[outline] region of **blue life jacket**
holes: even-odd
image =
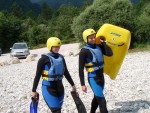
[[[95,48],[91,48],[91,47],[87,45],[82,48],[88,49],[91,53],[93,57],[92,61],[88,62],[85,64],[85,69],[86,67],[87,72],[93,72],[97,70],[102,69],[104,66],[104,61],[102,52],[101,48],[97,45],[95,45]]]
[[[65,71],[64,66],[63,59],[61,55],[59,54],[58,53],[58,58],[54,58],[51,54],[52,53],[47,53],[49,54],[43,54],[47,56],[48,56],[50,61],[51,67],[49,68],[46,64],[42,73],[42,78],[45,80],[49,81],[53,81],[62,80],[63,79],[64,69]]]

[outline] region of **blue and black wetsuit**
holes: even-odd
[[[101,113],[108,113],[106,105],[106,101],[103,93],[104,85],[104,80],[103,69],[104,65],[103,54],[108,56],[112,56],[112,50],[107,46],[105,42],[102,42],[102,45],[98,45],[86,44],[81,50],[79,54],[79,73],[80,81],[82,86],[85,85],[84,76],[84,67],[85,67],[88,73],[88,81],[94,94],[94,97],[91,104],[91,113],[95,113],[96,110],[98,106],[99,105]]]
[[[39,60],[37,66],[36,74],[33,85],[32,91],[35,92],[37,88],[41,75],[43,79],[42,84],[42,92],[44,99],[46,102],[52,113],[61,113],[61,108],[63,103],[64,95],[64,87],[62,82],[63,74],[65,77],[71,85],[72,87],[74,84],[74,83],[69,73],[66,65],[65,60],[63,56],[59,54],[50,53],[48,54],[42,55],[42,56]]]

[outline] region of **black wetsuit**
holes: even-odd
[[[94,97],[91,104],[91,113],[95,113],[96,110],[99,104],[100,110],[100,112],[103,113],[108,113],[106,105],[106,101],[104,95],[103,96],[104,83],[103,68],[100,69],[95,71],[91,73],[88,72],[88,75],[91,74],[95,74],[95,76],[94,77],[90,77],[88,76],[88,81],[93,91],[94,95]],[[85,85],[84,76],[84,69],[86,62],[87,64],[87,59],[91,61],[92,63],[93,56],[89,49],[83,48],[82,48],[79,54],[79,74],[81,85],[83,86]],[[101,46],[100,44],[99,46],[101,49],[102,54],[106,55],[107,56],[112,56],[112,53],[113,55],[111,48],[107,46],[105,42],[103,42]],[[96,45],[87,44],[87,46],[88,46],[92,48],[96,48]]]
[[[63,102],[64,96],[64,87],[62,83],[62,80],[53,81],[49,81],[43,80],[42,83],[42,93],[45,100],[48,106],[52,112],[53,113],[61,113],[61,107]],[[37,66],[36,74],[33,85],[32,91],[35,92],[36,92],[37,87],[41,76],[45,66],[46,64],[50,69],[51,65],[50,60],[48,56],[42,55],[42,56],[39,60]],[[71,85],[72,87],[74,84],[74,83],[68,71],[65,61],[64,57],[61,58],[63,58],[64,70],[65,68],[64,73],[64,75],[65,77]],[[51,56],[57,59],[58,58],[58,54],[56,54],[52,53]],[[58,103],[57,101],[58,99]]]

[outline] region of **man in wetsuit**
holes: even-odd
[[[63,103],[64,95],[64,87],[62,81],[63,77],[65,76],[65,77],[71,85],[73,91],[76,91],[76,88],[72,79],[68,71],[64,57],[60,54],[58,53],[61,45],[61,42],[59,38],[55,37],[50,37],[47,41],[47,47],[50,52],[42,55],[37,64],[36,76],[35,76],[33,84],[32,93],[32,97],[36,100],[38,100],[38,94],[36,91],[41,75],[43,80],[42,83],[42,94],[46,103],[50,109],[52,113],[61,113],[61,108]]]
[[[104,77],[103,73],[104,63],[103,54],[108,56],[112,56],[112,51],[106,44],[104,37],[101,37],[100,39],[101,43],[100,45],[96,45],[95,41],[96,33],[94,29],[85,29],[83,33],[83,38],[86,43],[86,44],[81,50],[79,54],[79,75],[82,88],[82,91],[86,92],[87,90],[87,88],[85,84],[84,77],[84,68],[85,66],[87,73],[88,71],[88,81],[94,94],[94,97],[91,104],[91,109],[90,113],[95,113],[96,110],[99,105],[100,111],[100,113],[108,113],[107,107],[106,105],[106,101],[103,93],[104,85]]]

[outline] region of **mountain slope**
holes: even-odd
[[[92,3],[94,1],[92,0],[77,0],[79,1],[75,0],[29,0],[33,3],[36,3],[40,5],[44,2],[46,2],[49,7],[54,8],[56,9],[60,7],[60,5],[65,4],[70,4],[78,7],[82,6],[85,1],[90,2],[88,3]]]
[[[39,10],[40,8],[40,6],[36,4],[31,3],[30,0],[6,0],[8,1],[4,0],[0,0],[0,7],[1,11],[2,9],[6,9],[9,10],[11,8],[12,4],[16,3],[18,5],[22,8],[23,11],[33,10],[35,12]]]
[[[95,0],[0,0],[0,10],[6,9],[9,10],[13,3],[17,3],[22,9],[24,11],[32,10],[37,14],[40,10],[41,6],[43,2],[47,3],[48,6],[52,8],[58,9],[60,6],[60,5],[65,4],[70,4],[75,6],[78,7],[82,6],[84,2],[88,2],[91,3]],[[139,2],[141,0],[131,0],[132,3],[135,4]]]
[[[131,0],[132,3],[135,4],[139,2],[141,0]]]

